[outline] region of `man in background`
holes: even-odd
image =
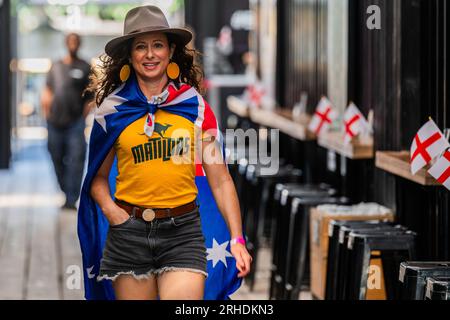
[[[89,113],[90,99],[83,96],[83,92],[89,82],[90,65],[78,57],[78,53],[81,43],[80,35],[73,33],[66,35],[65,42],[68,53],[63,59],[54,62],[47,76],[46,85],[41,97],[43,114],[47,121],[48,133],[48,147],[60,188],[66,194],[66,201],[63,208],[76,209],[75,204],[79,196],[86,150],[86,144],[84,135],[85,123],[85,116]]]

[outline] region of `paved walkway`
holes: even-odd
[[[15,152],[11,170],[0,170],[0,299],[82,299],[83,295],[80,263],[81,259],[78,241],[76,234],[76,211],[60,211],[59,208],[64,200],[64,196],[59,192],[49,157],[47,153],[44,141],[19,141],[20,148]],[[71,285],[70,289],[65,284],[68,279]]]
[[[50,159],[46,149],[46,142],[42,140],[22,140],[17,144],[18,148],[14,153],[11,170],[0,170],[0,299],[83,299],[81,256],[76,230],[76,211],[59,210],[64,201],[64,196],[60,193]],[[250,293],[245,284],[231,297],[235,299],[268,299],[268,288],[270,253],[269,249],[262,249],[259,261],[255,290]]]

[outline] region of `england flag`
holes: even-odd
[[[318,136],[326,132],[331,124],[336,118],[338,114],[331,103],[326,97],[322,97],[322,99],[320,100],[312,119],[308,127],[309,130],[314,133]]]
[[[247,102],[251,108],[261,108],[264,99],[265,99],[267,92],[263,84],[259,82],[254,83],[256,84],[252,84],[247,87],[243,94],[243,100]]]
[[[450,151],[446,150],[443,155],[443,156],[439,158],[433,166],[428,171],[430,175],[434,177],[437,181],[443,185],[449,190],[450,190]]]
[[[445,150],[450,148],[450,145],[440,130],[431,118],[427,123],[422,126],[416,135],[411,145],[410,153],[411,173],[415,174],[422,168],[431,162],[431,160],[435,158]]]
[[[363,115],[354,103],[350,103],[344,114],[344,126],[345,132],[344,141],[347,145],[350,142],[367,128],[370,126],[367,121]]]

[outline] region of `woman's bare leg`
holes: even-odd
[[[159,296],[161,300],[203,300],[204,288],[206,278],[203,274],[189,271],[166,271],[157,277]]]
[[[147,279],[137,279],[130,275],[120,275],[113,282],[113,286],[117,300],[155,300],[157,296],[157,284],[155,276],[151,276]]]

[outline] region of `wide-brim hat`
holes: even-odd
[[[105,45],[105,51],[109,56],[127,40],[145,33],[158,31],[174,35],[178,38],[178,43],[183,46],[190,42],[192,38],[192,34],[189,30],[182,28],[171,28],[163,12],[158,7],[149,5],[147,6],[142,6],[131,9],[126,15],[124,23],[124,27],[123,36],[118,37],[111,40]]]

